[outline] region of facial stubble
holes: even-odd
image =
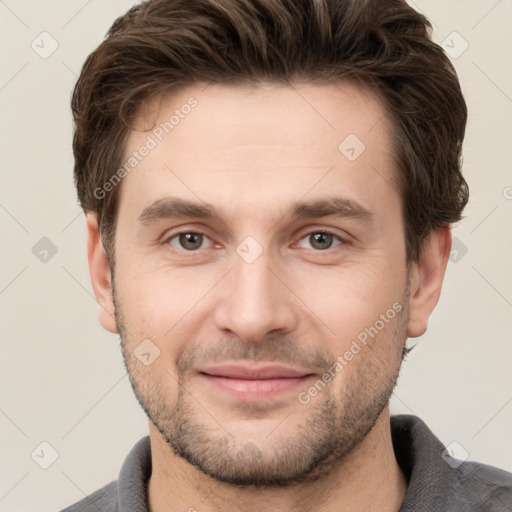
[[[149,419],[156,427],[174,454],[181,457],[213,479],[239,486],[284,487],[317,480],[346,458],[366,437],[387,405],[397,381],[402,360],[406,352],[405,346],[408,303],[404,299],[402,311],[397,314],[394,325],[389,329],[384,329],[379,335],[388,334],[388,340],[377,337],[356,356],[357,361],[352,372],[345,374],[344,395],[337,398],[335,387],[339,379],[334,378],[307,406],[296,400],[291,413],[286,413],[273,431],[263,439],[255,440],[246,436],[238,428],[236,434],[215,417],[214,408],[204,396],[194,396],[188,389],[191,372],[186,371],[193,366],[201,349],[197,346],[178,355],[175,373],[166,368],[145,367],[132,353],[138,342],[130,338],[120,302],[112,279],[115,314],[124,361],[135,396]],[[275,338],[264,344],[250,344],[229,340],[214,355],[219,359],[228,354],[233,359],[260,361],[274,361],[286,365],[302,360],[296,344],[287,339]],[[328,368],[329,362],[324,351],[320,350],[305,361]],[[253,420],[249,419],[251,415],[251,404],[244,408],[247,421],[258,421],[264,411],[253,405]],[[379,357],[375,344],[384,343],[390,348],[385,357]],[[289,433],[287,427],[290,417],[298,418],[295,432]],[[168,395],[177,388],[175,399]]]

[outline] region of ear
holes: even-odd
[[[423,335],[427,330],[429,318],[439,299],[443,281],[451,249],[451,225],[433,231],[426,242],[418,263],[414,264],[410,272],[409,317],[407,327],[407,337],[417,337]]]
[[[100,323],[106,330],[116,334],[118,332],[114,312],[113,296],[111,285],[111,273],[108,261],[99,233],[96,213],[87,213],[88,258],[92,286],[99,306],[99,319]]]

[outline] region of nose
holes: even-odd
[[[215,320],[217,328],[230,331],[246,341],[259,341],[270,333],[274,334],[279,331],[283,334],[295,330],[297,323],[297,312],[293,305],[293,294],[287,286],[285,277],[269,256],[267,251],[263,251],[255,261],[249,262],[245,260],[235,252],[233,256],[233,268],[224,279],[215,313]]]

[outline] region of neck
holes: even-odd
[[[152,473],[148,486],[148,503],[150,512],[168,512],[175,510],[210,512],[221,510],[240,510],[246,512],[286,512],[299,509],[323,512],[339,511],[356,512],[375,510],[382,512],[398,512],[405,497],[407,481],[396,460],[393,449],[390,430],[389,409],[385,408],[372,429],[360,444],[341,461],[334,463],[331,471],[315,482],[272,488],[237,487],[217,481],[206,475],[183,459],[173,454],[166,442],[154,425],[150,422],[150,432],[152,463]]]

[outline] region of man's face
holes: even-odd
[[[117,327],[121,336],[123,353],[134,391],[146,413],[175,452],[214,478],[237,484],[287,484],[316,478],[334,462],[346,456],[368,433],[386,407],[399,371],[406,334],[408,292],[402,207],[391,156],[390,124],[382,105],[374,95],[349,84],[289,87],[270,85],[247,88],[197,84],[169,96],[159,108],[153,131],[133,131],[128,139],[127,157],[145,145],[151,149],[124,179],[120,192],[116,239],[115,297]],[[215,212],[210,218],[190,209],[169,207],[170,200],[186,201]],[[334,203],[339,215],[327,210],[319,213],[319,202]],[[161,126],[179,109],[175,117],[167,134]],[[182,108],[192,96],[197,102],[193,108]],[[318,207],[293,209],[299,202]]]

